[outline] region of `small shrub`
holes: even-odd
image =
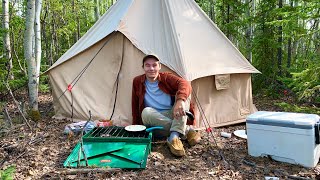
[[[40,121],[41,120],[41,116],[39,111],[30,110],[29,112],[29,116],[31,119],[32,120],[36,122]]]
[[[289,112],[294,112],[305,113],[316,114],[320,115],[320,108],[314,107],[310,107],[300,106],[293,104],[289,104],[285,102],[280,102],[282,103],[275,103],[275,105],[283,109],[284,111]]]
[[[14,179],[14,175],[16,168],[16,167],[12,165],[12,166],[9,167],[3,170],[0,170],[0,179],[3,180],[12,180]]]

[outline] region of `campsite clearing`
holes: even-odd
[[[277,162],[265,157],[255,158],[248,155],[247,150],[246,140],[233,136],[230,138],[221,137],[219,132],[227,132],[231,133],[236,130],[246,128],[244,124],[214,129],[215,139],[224,156],[227,163],[221,160],[219,156],[218,149],[212,139],[205,131],[201,131],[203,135],[203,139],[201,143],[193,147],[189,147],[186,142],[187,157],[177,158],[172,156],[164,141],[158,140],[152,144],[152,151],[148,158],[147,167],[145,170],[132,171],[130,170],[105,171],[93,172],[84,171],[77,174],[63,174],[63,163],[77,142],[78,137],[69,137],[63,134],[64,126],[71,122],[60,120],[53,120],[47,116],[37,123],[31,123],[34,128],[34,132],[30,132],[24,124],[17,125],[1,138],[0,147],[1,170],[11,165],[16,165],[16,170],[15,179],[104,179],[108,178],[113,179],[262,179],[266,176],[274,176],[283,179],[302,177],[315,179],[320,177],[320,166],[310,169],[304,168],[300,166]],[[278,101],[283,101],[283,99],[273,100],[259,98],[255,103],[259,110],[280,110],[272,104]],[[41,95],[40,107],[43,112],[51,105],[52,99],[50,95]]]

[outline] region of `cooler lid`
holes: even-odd
[[[314,114],[297,113],[281,112],[258,111],[248,116],[246,121],[247,123],[264,125],[277,126],[287,127],[305,129],[311,129],[315,126],[313,125],[318,122],[320,118],[318,115]]]

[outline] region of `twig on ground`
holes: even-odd
[[[310,180],[312,179],[298,176],[290,175],[286,172],[281,171],[283,170],[276,169],[272,171],[274,171],[274,173],[276,173],[286,176],[290,179],[299,180]]]
[[[2,168],[2,166],[7,160],[8,158],[9,160],[9,155],[5,156],[0,162],[0,168]]]
[[[302,180],[312,180],[309,178],[301,177],[297,176],[289,175],[287,176],[289,179]]]
[[[37,136],[33,138],[31,138],[31,139],[28,143],[28,145],[35,144],[43,141],[44,140],[44,136],[42,135],[38,135],[40,136]]]
[[[92,172],[101,173],[111,173],[118,172],[122,169],[118,168],[95,168],[91,169],[89,168],[85,168],[83,169],[58,169],[58,172],[62,174],[69,175],[73,175],[81,173],[88,173]]]
[[[256,164],[253,162],[243,159],[243,161],[242,162],[247,165],[254,167],[256,167]]]

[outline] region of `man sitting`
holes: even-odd
[[[191,128],[192,122],[188,122],[188,118],[185,111],[189,111],[190,107],[191,93],[192,89],[190,84],[185,80],[170,73],[160,73],[161,65],[158,58],[154,55],[148,55],[143,58],[143,63],[142,67],[146,73],[134,78],[132,90],[132,108],[133,124],[142,124],[146,126],[162,126],[165,130],[155,132],[155,135],[163,135],[168,136],[167,143],[172,153],[177,156],[185,156],[185,151],[183,145],[179,137],[186,137],[189,144],[194,145],[198,143],[201,139],[200,134]]]

